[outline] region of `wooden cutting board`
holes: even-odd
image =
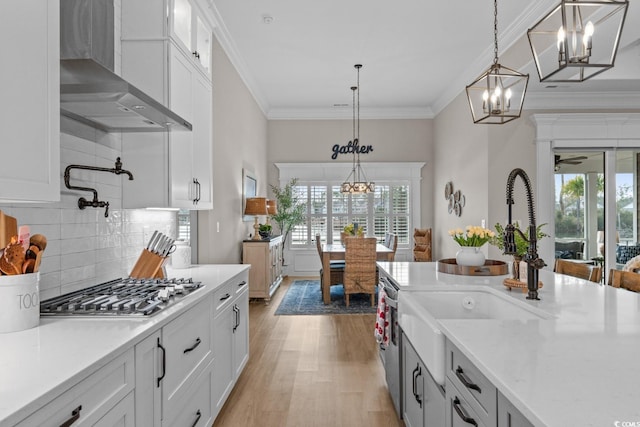
[[[11,237],[17,236],[18,231],[17,222],[16,218],[5,214],[0,209],[0,249],[4,248],[10,243]]]

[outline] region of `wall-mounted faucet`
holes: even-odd
[[[98,171],[113,173],[117,175],[123,174],[127,174],[130,180],[134,180],[132,173],[126,170],[122,169],[122,163],[120,157],[118,157],[115,163],[115,168],[106,168],[83,165],[70,165],[65,168],[64,179],[66,188],[74,190],[93,192],[93,200],[89,201],[83,197],[79,198],[78,203],[78,207],[82,210],[88,207],[100,208],[104,207],[105,211],[104,216],[108,218],[109,202],[99,200],[97,190],[92,188],[75,186],[71,186],[69,182],[70,180],[70,171],[73,169],[80,169]]]
[[[542,259],[538,257],[537,248],[537,231],[533,198],[530,181],[526,173],[521,169],[517,168],[512,170],[508,177],[507,186],[506,202],[508,206],[508,223],[505,228],[504,237],[504,254],[509,254],[513,255],[517,254],[517,250],[515,240],[515,232],[518,232],[528,243],[528,248],[527,253],[523,259],[527,264],[527,286],[528,290],[527,299],[539,300],[538,293],[538,270],[542,268],[546,265]],[[514,227],[512,223],[513,187],[517,176],[520,176],[524,182],[527,199],[529,218],[529,237],[525,237],[521,230]]]

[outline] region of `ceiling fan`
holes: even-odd
[[[560,155],[556,155],[554,156],[555,160],[555,171],[559,170],[561,164],[566,164],[577,165],[582,163],[582,161],[588,159],[588,157],[586,156],[579,156],[562,159]]]

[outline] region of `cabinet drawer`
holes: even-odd
[[[19,423],[19,427],[46,426],[59,426],[75,417],[74,426],[93,425],[134,389],[134,351],[131,349],[89,376]]]
[[[212,393],[212,367],[213,363],[210,363],[205,370],[190,386],[186,393],[181,397],[176,411],[169,413],[165,419],[170,421],[164,425],[173,426],[189,426],[200,427],[211,426],[213,422],[212,411],[213,402]]]
[[[485,424],[482,419],[482,417],[477,414],[470,402],[465,399],[464,395],[452,382],[448,377],[445,381],[447,392],[446,425],[453,427],[467,427],[475,425],[478,427],[484,427],[496,424]]]
[[[475,411],[482,419],[485,424],[490,425],[495,425],[497,417],[496,411],[497,405],[497,391],[495,387],[454,345],[447,341],[447,362],[448,370],[447,375],[455,385]]]
[[[214,316],[218,316],[224,308],[232,304],[232,303],[240,293],[248,287],[248,272],[244,272],[220,286],[214,291]]]
[[[165,349],[165,375],[162,381],[163,391],[163,400],[168,404],[163,406],[163,416],[179,398],[193,380],[197,376],[213,357],[211,341],[212,337],[212,322],[211,303],[209,299],[203,301],[164,327],[162,331],[162,344]]]

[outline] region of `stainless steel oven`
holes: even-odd
[[[389,307],[390,331],[389,343],[386,347],[380,344],[379,349],[380,355],[385,371],[387,386],[397,413],[400,418],[402,417],[402,397],[401,392],[402,388],[401,379],[402,378],[401,371],[402,367],[400,351],[401,347],[401,331],[398,322],[398,306],[397,299],[399,287],[397,283],[392,279],[388,277],[380,277],[380,285],[384,290],[387,296],[387,303]]]

